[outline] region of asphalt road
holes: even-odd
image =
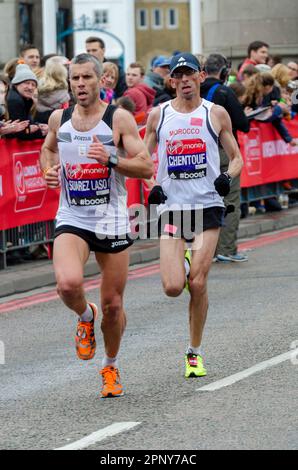
[[[298,295],[298,236],[256,248],[249,253],[249,263],[226,265],[213,264],[209,280],[210,307],[204,338],[204,346],[208,376],[200,379],[184,379],[183,354],[188,342],[187,309],[188,297],[185,293],[176,299],[169,299],[163,294],[157,269],[141,271],[128,282],[125,299],[128,323],[120,354],[120,370],[126,393],[122,398],[104,400],[99,398],[99,371],[103,350],[99,324],[97,329],[98,349],[94,360],[86,363],[76,359],[74,348],[75,317],[57,300],[49,300],[0,314],[0,344],[5,347],[5,363],[0,365],[1,388],[0,407],[1,418],[0,445],[2,449],[58,449],[117,423],[134,423],[132,428],[103,439],[87,448],[96,450],[136,450],[273,449],[297,449],[298,360],[286,360],[275,366],[268,367],[237,382],[215,391],[197,391],[201,387],[242,371],[298,347],[297,315]],[[88,291],[88,299],[97,302],[97,289]]]

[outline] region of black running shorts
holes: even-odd
[[[213,207],[199,210],[179,211],[166,211],[159,216],[158,227],[159,236],[166,235],[175,238],[182,238],[189,242],[193,240],[196,235],[210,229],[218,228],[224,226],[224,218],[225,208],[221,207]]]
[[[96,234],[90,231],[68,225],[62,225],[57,227],[55,231],[54,238],[56,238],[60,235],[64,233],[70,233],[76,235],[87,242],[91,251],[105,253],[118,253],[123,251],[129,247],[133,244],[133,240],[130,238],[130,234],[126,234],[119,236],[96,235]]]

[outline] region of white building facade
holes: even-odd
[[[88,28],[83,31],[76,31],[74,35],[74,45],[75,55],[85,51],[85,41],[88,36],[97,36],[104,40],[106,47],[106,57],[109,59],[119,59],[123,53],[124,59],[124,66],[135,60],[135,4],[134,0],[77,0],[73,0],[73,11],[74,23],[76,28]]]

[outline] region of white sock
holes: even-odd
[[[193,354],[198,355],[202,357],[202,351],[201,346],[197,347],[192,347],[194,346],[189,345],[188,350],[187,348],[186,354]]]
[[[117,356],[113,358],[111,358],[105,355],[102,361],[102,367],[104,368],[108,366],[112,366],[116,368],[118,368],[118,365]]]
[[[87,307],[84,313],[80,316],[80,320],[86,322],[91,322],[93,319],[93,311],[90,305],[88,304],[87,303]]]
[[[185,271],[186,277],[189,275],[190,271],[190,266],[188,261],[186,260],[184,260]]]

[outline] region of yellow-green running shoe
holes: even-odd
[[[185,260],[189,265],[189,269],[191,266],[191,250],[189,249],[188,248],[185,252]],[[189,279],[189,273],[186,278],[185,286],[184,289],[186,292],[190,292]]]
[[[207,372],[203,364],[203,360],[201,356],[192,353],[189,353],[185,354],[185,376],[186,378],[193,377],[201,377],[206,376]]]

